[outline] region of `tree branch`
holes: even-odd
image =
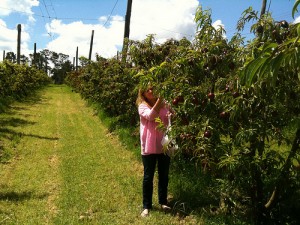
[[[300,147],[300,128],[298,128],[296,132],[296,135],[289,155],[283,167],[280,175],[274,190],[269,200],[265,205],[265,208],[268,209],[271,207],[278,198],[278,196],[280,192],[283,188],[283,184],[286,182],[283,182],[287,177],[290,166],[291,166],[292,160],[295,156]]]

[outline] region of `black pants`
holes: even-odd
[[[168,178],[170,161],[170,157],[164,154],[152,154],[150,155],[142,155],[142,159],[144,168],[143,189],[143,208],[146,209],[151,209],[152,207],[153,184],[153,180],[156,166],[156,161],[158,165],[158,196],[159,204],[167,204],[167,200]]]

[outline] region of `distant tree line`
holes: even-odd
[[[47,49],[45,49],[35,54],[29,54],[29,57],[22,55],[20,57],[20,63],[24,65],[29,65],[34,67],[40,70],[44,71],[53,79],[54,83],[58,84],[62,84],[68,72],[73,71],[74,67],[70,60],[68,55],[51,51]],[[12,63],[16,63],[17,61],[17,57],[15,53],[13,52],[7,52],[4,56],[4,60],[8,61]]]

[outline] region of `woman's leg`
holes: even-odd
[[[143,189],[143,208],[146,209],[150,209],[152,208],[152,204],[153,186],[153,179],[155,171],[156,161],[156,155],[142,155],[142,159],[144,168]]]
[[[159,204],[164,205],[168,204],[167,203],[167,195],[168,183],[169,179],[168,178],[169,172],[170,158],[169,156],[164,154],[160,154],[159,156],[158,154],[158,180],[159,178],[158,185],[158,196]]]

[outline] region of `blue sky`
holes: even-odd
[[[17,41],[17,33],[16,28],[17,24],[22,24],[22,45],[21,54],[27,55],[33,52],[34,43],[36,43],[38,51],[44,49],[66,54],[70,56],[70,60],[75,56],[77,46],[79,49],[79,55],[88,57],[90,40],[92,31],[94,29],[94,36],[93,59],[96,53],[105,57],[111,57],[117,54],[117,50],[121,49],[124,30],[124,19],[126,12],[127,0],[0,0],[0,51],[11,51],[16,52]],[[144,40],[147,34],[155,34],[157,43],[161,43],[170,38],[180,39],[184,36],[193,39],[195,31],[194,14],[196,9],[200,4],[205,9],[211,8],[212,12],[212,18],[215,25],[223,25],[227,33],[226,35],[228,39],[234,34],[237,22],[244,10],[251,6],[256,10],[260,11],[262,0],[132,0],[133,4],[132,6],[131,29],[130,38],[136,40]],[[269,9],[275,20],[286,20],[293,23],[292,10],[295,0],[272,0]],[[246,38],[251,38],[249,24],[242,33]],[[295,19],[299,20],[299,13],[297,13]],[[0,60],[2,60],[2,54],[0,54]]]

